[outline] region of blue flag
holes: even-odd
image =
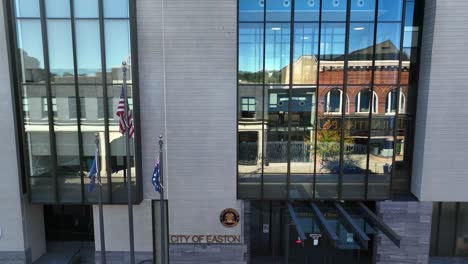
[[[156,191],[158,191],[160,194],[163,187],[161,184],[161,180],[160,165],[159,158],[155,166],[152,177],[152,183]]]
[[[94,186],[96,181],[97,171],[97,164],[96,157],[93,161],[91,168],[89,172],[88,176],[91,180],[89,185],[88,186],[88,192],[92,192],[94,190]]]

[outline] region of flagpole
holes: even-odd
[[[100,152],[100,140],[99,135],[97,132],[95,135],[96,153],[95,157],[96,167],[96,177],[98,182],[99,188],[98,202],[99,206],[99,221],[100,233],[101,255],[101,262],[102,264],[106,264],[106,257],[105,240],[104,233],[103,214],[102,193],[102,184],[100,170],[99,162]]]
[[[163,168],[163,137],[161,134],[159,137],[159,153],[160,175],[160,186],[161,184],[160,193],[160,208],[161,222],[160,220],[161,228],[161,264],[166,264],[165,257],[166,259],[166,244],[165,237],[166,239],[165,224],[165,214],[164,193]]]
[[[126,156],[127,176],[128,206],[129,228],[130,253],[130,263],[133,264],[135,263],[134,240],[133,212],[132,196],[131,181],[131,169],[130,146],[130,129],[128,117],[128,113],[129,111],[128,106],[127,83],[126,85],[127,79],[127,74],[126,61],[122,62],[123,82],[124,104],[124,114],[125,126]]]

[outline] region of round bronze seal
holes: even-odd
[[[230,208],[226,208],[228,209],[224,209],[220,214],[220,221],[223,226],[229,228],[237,226],[240,220],[240,216],[236,209]]]

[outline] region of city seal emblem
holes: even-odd
[[[224,209],[220,214],[220,221],[223,226],[229,228],[237,226],[240,220],[240,216],[237,210],[236,210],[232,208],[226,208],[228,209]]]

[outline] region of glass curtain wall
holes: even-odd
[[[416,67],[419,19],[414,19],[418,9],[416,0],[238,0],[238,197],[244,199],[341,199],[370,200],[390,199],[392,192],[393,178],[408,183],[409,179],[410,156],[407,141],[411,140],[413,120],[410,109],[414,109],[415,98],[412,69]],[[246,113],[246,99],[254,103]]]
[[[126,61],[128,65],[128,91],[130,106],[133,110],[133,97],[131,49],[129,0],[13,0],[12,11],[16,20],[16,36],[18,84],[21,90],[23,123],[25,148],[25,164],[28,168],[29,190],[32,202],[51,203],[97,203],[97,192],[87,192],[89,181],[88,175],[96,152],[95,135],[99,135],[101,154],[100,162],[104,202],[110,203],[126,202],[125,139],[119,132],[116,111],[122,88],[122,79],[121,62]],[[135,162],[131,163],[134,188],[136,184]],[[132,138],[131,149],[132,161],[135,153]]]
[[[468,203],[448,202],[438,202],[433,204],[432,226],[430,248],[430,255],[438,257],[468,257]]]

